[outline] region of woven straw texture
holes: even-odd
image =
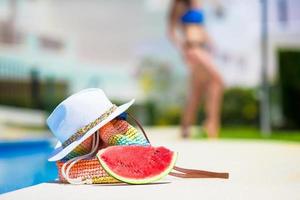
[[[117,145],[149,145],[143,134],[139,132],[125,120],[115,119],[108,123],[104,126],[100,128],[100,134],[101,142],[97,150],[99,150],[108,146]],[[76,163],[71,169],[69,175],[70,178],[81,178],[82,180],[91,179],[93,184],[106,183],[118,183],[119,181],[108,175],[102,167],[100,163],[96,157],[92,157],[94,158],[81,160]],[[59,178],[61,182],[67,182],[62,175],[61,170],[64,163],[68,160],[88,153],[91,151],[92,141],[92,135],[78,146],[62,160],[56,162],[58,168],[59,174]]]
[[[97,158],[92,158],[94,159],[82,160],[78,161],[71,169],[69,174],[70,178],[78,178],[78,177],[82,178],[82,180],[91,179],[93,184],[106,183],[118,183],[119,181],[108,175],[102,167],[99,162]],[[61,173],[61,169],[64,163],[64,162],[59,161],[57,162],[56,162],[59,173],[59,177],[61,182],[67,182],[64,178]]]

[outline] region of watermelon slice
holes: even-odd
[[[105,171],[113,177],[123,182],[131,184],[144,184],[156,181],[160,179],[169,174],[169,173],[173,168],[175,164],[178,154],[164,147],[140,146],[111,146],[101,150],[96,154],[101,164]]]

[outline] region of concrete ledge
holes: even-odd
[[[300,143],[295,143],[252,141],[245,141],[231,140],[213,141],[205,140],[201,141],[187,140],[183,141],[178,139],[174,131],[158,129],[156,130],[150,130],[150,139],[155,146],[163,145],[179,152],[178,166],[216,171],[226,171],[230,172],[230,180],[210,179],[180,179],[172,177],[167,177],[159,182],[154,184],[144,185],[73,185],[53,183],[46,183],[4,194],[0,196],[0,200],[25,199],[35,200],[34,199],[56,200],[60,199],[81,200],[110,199],[108,200],[121,199],[126,199],[130,200],[134,199],[145,200],[162,199],[181,200],[189,198],[194,199],[264,199],[300,199]]]

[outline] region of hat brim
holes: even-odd
[[[51,154],[48,159],[48,161],[55,161],[59,160],[63,158],[67,155],[79,145],[89,137],[93,134],[100,128],[124,112],[133,104],[135,100],[134,99],[129,102],[117,107],[117,109],[110,115],[104,120],[91,129],[87,132],[81,137],[75,141],[64,148],[60,142],[57,142],[57,143],[54,150]]]

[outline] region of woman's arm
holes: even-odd
[[[214,42],[207,31],[208,30],[204,30],[204,34],[205,42],[209,49],[211,53],[215,53],[215,46]]]
[[[168,36],[169,38],[174,44],[177,48],[181,48],[181,41],[177,33],[177,27],[178,29],[180,15],[182,12],[182,6],[178,0],[173,0],[171,4],[170,11],[169,9],[168,22]]]

